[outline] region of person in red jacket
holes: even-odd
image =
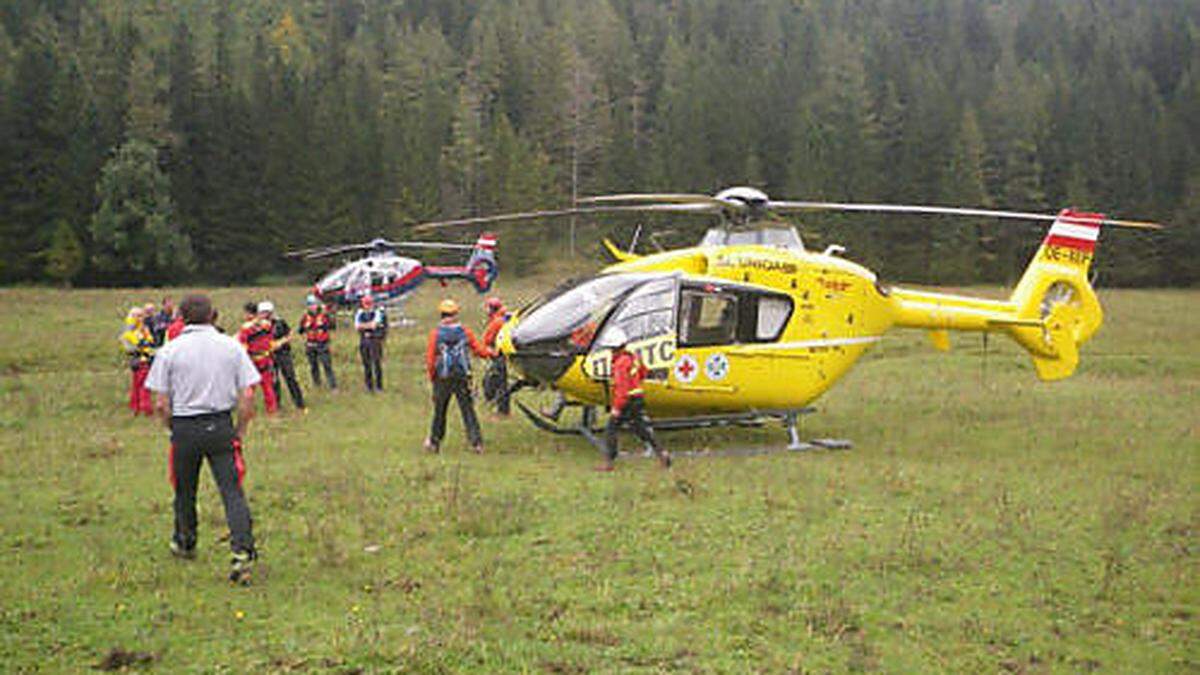
[[[238,341],[244,346],[261,377],[261,382],[258,386],[262,390],[265,408],[267,414],[274,414],[279,408],[273,384],[273,325],[264,311],[265,307],[251,303],[245,304],[246,318],[237,335]]]
[[[611,366],[611,403],[610,416],[605,433],[606,454],[604,463],[596,468],[601,471],[613,471],[618,453],[618,429],[626,423],[642,441],[655,452],[663,469],[671,466],[671,455],[661,448],[654,437],[644,411],[644,395],[642,384],[648,372],[646,367],[635,353],[626,350],[628,339],[621,327],[614,327],[603,337],[612,347]]]
[[[475,412],[471,389],[471,376],[469,350],[481,358],[491,358],[494,354],[480,343],[472,331],[458,322],[459,306],[453,299],[445,299],[439,305],[441,321],[429,334],[426,355],[426,370],[433,387],[434,414],[429,437],[424,442],[425,449],[431,452],[438,452],[445,433],[447,407],[452,396],[457,399],[469,441],[476,453],[483,453],[483,444],[481,432]]]
[[[494,354],[483,380],[484,397],[486,401],[495,403],[497,413],[504,418],[510,415],[510,393],[508,387],[507,362],[505,356],[499,353],[497,346],[498,335],[509,316],[501,299],[492,295],[483,303],[489,317],[482,338],[484,346]]]

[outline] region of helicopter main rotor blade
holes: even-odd
[[[1055,221],[1060,216],[1053,214],[954,207],[911,205],[869,204],[824,202],[780,201],[772,201],[767,204],[768,209],[782,212],[795,211],[832,211],[886,213],[906,213],[924,215],[948,215],[1042,221]],[[1111,219],[1100,220],[1102,225],[1144,229],[1162,229],[1162,225],[1151,222]]]
[[[476,247],[471,244],[432,242],[398,241],[383,240],[382,243],[389,247],[398,248],[445,250],[472,250]]]
[[[578,203],[593,204],[647,203],[656,204],[698,204],[707,205],[717,208],[738,208],[742,205],[728,202],[705,194],[673,193],[628,193],[624,194],[603,195],[581,198]]]
[[[371,249],[370,244],[354,244],[348,245],[321,247],[286,252],[284,256],[290,258],[300,258],[306,260],[318,259],[352,251],[367,250]]]
[[[715,212],[719,210],[717,206],[705,203],[676,204],[671,202],[641,205],[606,205],[512,213],[423,223],[413,226],[413,231],[422,231],[442,228],[510,222],[577,215],[648,212],[687,213],[696,213]]]

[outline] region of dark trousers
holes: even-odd
[[[433,395],[434,413],[430,434],[430,439],[434,445],[439,445],[444,437],[446,428],[446,414],[451,396],[456,398],[459,406],[468,440],[474,446],[482,443],[481,431],[474,407],[472,394],[470,388],[470,380],[466,377],[437,378],[433,383]]]
[[[231,547],[234,552],[254,552],[254,544],[250,512],[241,485],[244,469],[240,451],[234,448],[234,429],[229,412],[193,417],[173,417],[171,425],[171,476],[174,488],[175,542],[184,549],[191,549],[196,546],[197,532],[196,497],[201,463],[206,457],[223,501],[227,523],[231,533]]]
[[[359,350],[364,370],[365,385],[369,391],[382,390],[382,353],[383,349],[382,340],[378,338],[364,338],[360,340]]]
[[[296,407],[300,409],[305,408],[303,393],[296,376],[293,357],[290,351],[285,352],[275,352],[274,357],[275,378],[273,383],[277,399],[282,403],[281,380],[285,381],[291,397]]]
[[[319,387],[321,383],[320,368],[324,368],[326,378],[331,389],[337,389],[337,384],[332,365],[331,353],[327,343],[314,343],[306,346],[306,355],[310,368],[310,373],[314,387]]]
[[[487,372],[484,377],[484,394],[485,400],[495,403],[497,412],[503,415],[510,415],[510,392],[508,387],[507,362],[503,355],[492,359]]]
[[[625,406],[620,410],[618,415],[610,416],[605,432],[605,442],[608,459],[614,461],[618,454],[618,429],[623,425],[629,426],[638,438],[658,452],[661,450],[654,437],[644,413],[644,401],[642,397],[636,396],[627,400]]]

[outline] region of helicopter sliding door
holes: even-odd
[[[795,304],[789,295],[763,288],[737,284],[689,281],[683,283],[679,293],[676,317],[676,354],[660,391],[647,390],[647,401],[652,411],[687,413],[733,411],[756,407],[774,408],[772,397],[759,397],[773,383],[785,383],[790,374],[772,359],[762,359],[756,352],[780,340],[793,314]]]

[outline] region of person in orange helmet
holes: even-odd
[[[490,358],[494,353],[479,342],[471,330],[459,323],[459,304],[450,298],[439,303],[440,323],[429,332],[426,355],[426,367],[428,376],[433,386],[434,413],[430,433],[424,444],[425,449],[431,452],[438,452],[445,433],[447,407],[452,396],[457,399],[469,442],[476,453],[483,453],[483,439],[475,411],[471,389],[471,369],[468,349],[481,358]]]

